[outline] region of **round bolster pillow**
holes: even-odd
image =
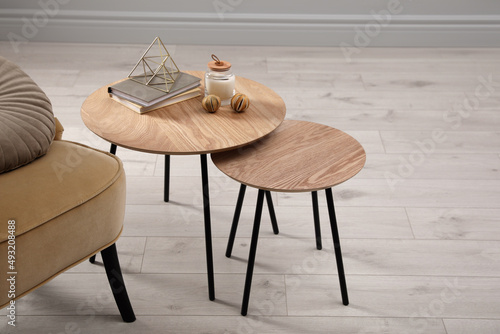
[[[14,169],[29,163],[47,152],[54,138],[55,132],[55,121],[50,100],[36,83],[16,65],[0,56],[0,173]]]

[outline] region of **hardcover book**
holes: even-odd
[[[182,72],[180,72],[175,81],[169,93],[160,90],[140,83],[129,78],[126,79],[109,87],[108,88],[108,93],[117,97],[123,100],[127,100],[143,107],[150,107],[164,100],[168,99],[199,86],[201,79],[192,75]]]
[[[157,103],[147,107],[140,105],[128,100],[124,99],[110,93],[111,98],[126,107],[136,112],[141,114],[164,107],[190,99],[201,95],[201,91],[200,88],[195,88],[188,91],[179,94],[165,100],[163,100]]]

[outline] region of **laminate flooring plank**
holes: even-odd
[[[165,237],[148,237],[142,269],[142,273],[157,274],[161,273],[177,274],[192,273],[201,274],[207,271],[205,266],[200,265],[205,257],[204,242],[204,238],[187,238],[177,237],[173,238]],[[224,252],[227,238],[212,238],[213,246],[214,267],[217,267],[217,272],[232,273],[246,273],[246,259],[248,256],[248,241],[245,239],[246,252],[247,254],[233,261],[225,257]]]
[[[300,91],[332,89],[334,91],[343,91],[347,92],[358,91],[362,91],[366,90],[360,73],[342,73],[333,75],[326,73],[316,73],[312,75],[308,73],[298,73],[294,72],[280,73],[271,73],[251,72],[245,74],[246,77],[253,80],[264,84],[277,92],[290,90],[295,88]]]
[[[438,276],[448,275],[465,276],[500,277],[500,242],[494,241],[446,240],[352,239],[343,238],[342,243],[345,271],[349,274],[377,275]],[[315,249],[314,238],[297,238],[286,234],[260,239],[254,272],[259,273],[287,274],[300,273],[297,268],[304,266],[306,274],[335,274],[336,270],[331,238],[324,238],[323,249],[319,251]],[[145,251],[145,257],[142,268],[142,273],[203,273],[205,268],[199,265],[204,257],[203,238],[189,238],[149,237]],[[214,265],[220,273],[245,273],[249,247],[249,238],[236,238],[233,253],[234,258],[228,259],[223,256],[227,238],[213,238],[214,248]]]
[[[477,154],[459,153],[455,154],[441,153],[434,153],[428,156],[417,165],[412,165],[420,155],[416,153],[412,154],[398,153],[400,154],[371,154],[367,156],[367,160],[363,170],[356,176],[362,178],[385,179],[389,172],[396,175],[401,174],[406,178],[413,179],[460,180],[460,179],[477,180],[500,180],[500,160],[496,154]]]
[[[355,317],[376,315],[386,317],[405,317],[409,328],[414,327],[423,332],[428,328],[427,318],[455,318],[498,319],[498,309],[500,309],[500,290],[496,288],[500,283],[500,278],[464,277],[390,276],[346,275],[349,294],[350,304],[346,306],[342,305],[337,275],[286,275],[287,291],[287,304],[289,316],[351,316]]]
[[[427,155],[435,153],[498,153],[500,149],[500,132],[484,131],[449,131],[442,128],[437,128],[427,131],[381,131],[382,140],[387,153],[411,153],[420,151]]]
[[[452,240],[420,240],[372,239],[368,240],[358,239],[343,239],[342,248],[346,273],[370,275],[374,274],[378,275],[437,276],[449,275],[466,277],[470,276],[491,277],[500,277],[500,241]]]
[[[447,334],[465,334],[472,333],[491,334],[495,334],[500,333],[500,320],[476,319],[444,319],[444,323],[446,328]]]
[[[94,69],[87,69],[81,70],[76,80],[75,85],[79,87],[88,87],[92,89],[92,92],[87,95],[87,96],[102,86],[107,85],[119,80],[123,79],[127,77],[130,71],[135,65],[134,61],[134,57],[130,56],[128,62],[132,63],[132,66],[124,64],[120,67],[111,69],[104,71],[98,69],[101,67],[97,67]]]
[[[494,76],[489,77],[490,73],[484,73],[483,75],[475,73],[460,73],[438,74],[430,72],[413,73],[411,77],[406,74],[400,74],[392,73],[389,75],[381,73],[363,73],[361,76],[367,90],[384,91],[392,91],[392,92],[412,90],[427,91],[431,91],[436,93],[457,91],[461,92],[474,94],[477,87],[481,87],[482,93],[499,94],[498,87],[498,82]]]
[[[354,58],[350,63],[344,58],[317,58],[314,62],[308,61],[307,57],[294,57],[293,55],[286,57],[268,57],[268,68],[269,72],[287,72],[294,71],[306,73],[344,73],[348,72],[379,73],[401,73],[430,72],[446,74],[451,73],[476,73],[480,71],[492,71],[497,70],[499,62],[493,59],[481,64],[472,62],[469,60],[457,60],[452,62],[444,60],[433,60],[409,58],[408,59],[400,58],[395,59],[381,58],[375,60],[371,59]],[[301,67],[296,65],[301,63]]]
[[[203,220],[203,212],[202,207],[191,207],[175,201],[175,192],[169,203],[157,205],[127,205],[124,225],[123,236],[141,236],[164,237],[204,237]],[[230,226],[234,212],[234,207],[236,200],[232,205],[212,207],[213,216],[217,216],[217,219],[213,219],[212,226],[212,237],[228,238]],[[244,236],[249,236],[252,228],[243,223],[239,227],[238,233]],[[244,205],[242,211],[246,214],[252,215],[255,210],[249,205]]]
[[[333,188],[333,192],[336,206],[391,207],[416,207],[439,208],[498,208],[500,196],[500,180],[457,180],[413,179],[405,178],[403,174],[390,175],[387,179],[363,179],[355,177],[347,182]],[[308,206],[311,198],[304,193],[294,194],[288,193],[278,193],[278,205],[293,206]],[[319,206],[327,205],[320,201]]]
[[[210,301],[206,295],[206,274],[175,274],[171,275],[159,274],[125,274],[124,278],[128,294],[138,320],[145,315],[169,315],[182,316],[191,315],[204,316],[227,315],[232,316],[239,315],[244,282],[244,274],[229,275],[215,274],[217,285],[217,297],[216,301]],[[119,313],[114,300],[105,274],[89,274],[65,273],[15,303],[19,315],[31,316],[71,316],[80,315],[117,316],[116,320],[120,323]],[[255,275],[254,280],[251,306],[253,310],[248,314],[259,315],[286,315],[285,287],[283,275]],[[272,297],[275,308],[266,310],[255,307],[260,302],[270,301]]]
[[[80,72],[80,70],[76,69],[53,69],[51,70],[36,68],[24,71],[36,82],[42,82],[41,88],[47,93],[49,87],[73,87],[76,82]]]
[[[132,176],[128,178],[127,199],[127,204],[138,205],[136,204],[152,205],[168,205],[163,202],[163,177]],[[170,176],[170,187],[172,202],[199,209],[203,208],[201,186],[201,175],[196,177],[180,176]],[[215,207],[221,205],[223,206],[235,204],[237,197],[240,184],[226,176],[218,176],[209,178],[211,205]],[[249,188],[246,195],[248,199],[244,205],[250,205],[255,202],[257,189]],[[273,193],[273,197],[276,199],[277,193]]]
[[[25,68],[37,68],[41,63],[45,69],[94,69],[99,68],[104,71],[109,70],[126,70],[130,71],[149,45],[149,42],[142,44],[104,44],[82,43],[53,43],[32,42],[19,45],[19,52],[14,52],[14,60]],[[1,49],[11,49],[10,43],[3,42],[0,46]],[[168,45],[169,52],[175,52],[176,45]],[[57,57],[57,61],[54,61],[55,57]]]
[[[465,119],[455,112],[444,112],[438,109],[418,110],[407,110],[394,108],[382,109],[374,109],[368,110],[364,108],[356,109],[341,109],[329,107],[325,107],[316,109],[307,108],[296,108],[292,106],[287,109],[287,115],[291,118],[309,121],[326,123],[341,130],[380,131],[428,131],[437,128],[441,128],[450,131],[456,130],[461,131],[497,131],[500,127],[500,116],[498,111],[494,110],[478,110],[471,113],[471,116]]]
[[[203,213],[200,208],[188,207],[180,203],[172,202],[167,205],[127,205],[122,236],[188,237],[204,237],[204,232],[200,224],[203,220]],[[342,222],[341,234],[343,238],[354,238],[413,239],[413,233],[404,208],[350,207],[337,207],[336,212],[338,220]],[[294,238],[310,238],[314,236],[312,206],[289,207],[275,205],[277,219],[282,234]],[[212,224],[212,237],[227,238],[234,213],[236,201],[225,206],[212,207],[213,215],[217,217]],[[249,205],[243,205],[237,232],[238,237],[251,237],[253,218],[255,210],[255,198],[248,197]],[[324,237],[328,238],[331,234],[327,210],[320,210],[321,229]],[[262,218],[260,238],[271,238],[275,237],[264,224],[270,223],[268,215],[264,214]],[[323,195],[319,194],[320,200],[324,200]]]
[[[315,238],[303,239],[305,238],[296,239],[285,236],[275,238],[262,238],[259,243],[254,272],[256,274],[272,274],[295,273],[297,269],[305,263],[309,266],[310,262],[314,264],[314,268],[309,268],[309,273],[324,274],[336,274],[335,260],[333,254],[333,246],[326,245],[323,251],[315,250]],[[142,268],[142,273],[155,274],[205,273],[205,268],[199,265],[204,257],[203,238],[183,238],[179,237],[173,238],[160,237],[156,238],[148,238],[145,254],[145,258]],[[245,273],[248,256],[250,240],[249,238],[236,238],[232,258],[226,258],[224,254],[227,239],[213,238],[214,250],[214,266],[219,273]]]
[[[302,109],[324,109],[360,110],[371,111],[380,109],[387,110],[391,109],[398,110],[442,110],[443,113],[448,112],[455,105],[463,104],[464,98],[464,92],[442,92],[436,97],[436,93],[423,91],[411,91],[407,90],[399,92],[387,91],[367,91],[363,90],[351,91],[337,91],[331,88],[321,88],[314,90],[305,90],[293,88],[277,90],[289,108]],[[489,98],[481,100],[475,110],[498,110],[498,105],[500,97],[493,96]]]
[[[413,232],[416,239],[439,239],[462,240],[500,240],[500,209],[497,208],[487,209],[447,208],[406,208]],[[484,249],[485,254],[488,254],[488,249]],[[500,262],[500,256],[496,259]]]

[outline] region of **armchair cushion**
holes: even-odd
[[[125,176],[121,161],[114,155],[61,139],[53,142],[46,155],[21,168],[0,175],[0,254],[5,254],[5,261],[0,261],[0,271],[5,274],[9,271],[7,267],[8,233],[7,221],[15,221],[15,246],[16,256],[15,268],[18,273],[16,283],[16,298],[24,295],[101,250],[114,243],[121,233],[125,209]],[[8,288],[6,280],[0,280],[0,308],[9,302],[7,295]]]
[[[47,152],[55,134],[55,122],[50,101],[46,95],[28,75],[21,70],[18,66],[4,58],[0,57],[0,173],[8,171],[29,163]]]

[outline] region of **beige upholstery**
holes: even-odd
[[[125,175],[121,161],[113,155],[76,143],[61,140],[63,127],[53,116],[47,97],[29,77],[16,66],[0,57],[0,268],[3,276],[15,271],[15,296],[10,293],[11,285],[5,278],[0,280],[0,308],[10,305],[12,299],[17,299],[46,283],[59,274],[101,251],[104,267],[122,318],[126,322],[134,322],[135,316],[126,291],[118,260],[115,243],[122,230],[125,207]],[[8,263],[9,253],[13,261]],[[16,230],[11,234],[13,225]]]
[[[50,279],[113,243],[118,237],[122,228],[125,204],[125,176],[120,160],[114,156],[79,144],[63,141],[54,141],[46,155],[21,168],[0,175],[0,252],[5,260],[0,262],[0,272],[7,273],[7,220],[16,220],[16,269],[17,273],[16,293],[18,297],[45,283]],[[5,307],[8,302],[6,280],[0,280],[0,305]]]
[[[55,122],[50,101],[43,91],[34,83],[32,79],[17,66],[4,58],[0,57],[0,173],[17,168],[32,161],[46,153],[55,135]]]

